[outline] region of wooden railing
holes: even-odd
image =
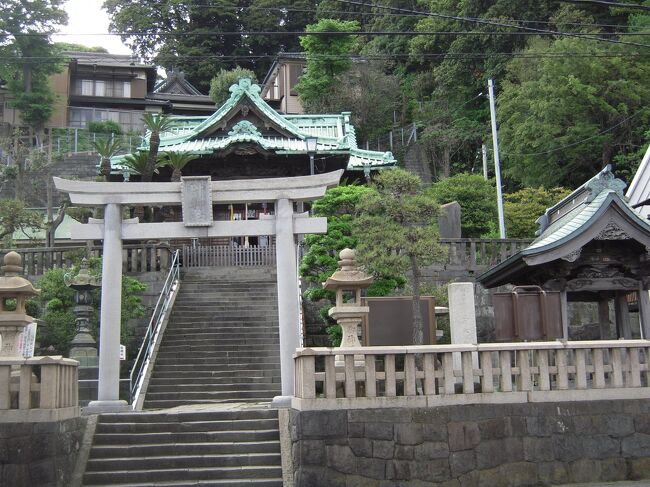
[[[650,398],[650,340],[617,340],[613,341],[556,342],[392,347],[369,347],[341,349],[321,348],[299,349],[295,355],[295,408],[313,409],[417,406],[422,407],[451,404],[479,403],[573,401],[603,399]]]
[[[0,358],[0,421],[7,422],[56,421],[74,417],[79,415],[78,399],[78,361],[59,357],[44,356],[25,359]]]
[[[40,276],[49,269],[71,267],[78,256],[82,254],[89,257],[102,257],[102,246],[88,246],[79,246],[24,248],[15,249],[23,258],[23,274],[29,276]],[[123,245],[123,272],[140,272],[168,270],[170,260],[170,249],[167,245],[145,244],[141,245]]]
[[[181,260],[181,267],[245,266],[249,267],[256,266],[264,266],[275,265],[276,261],[276,249],[274,244],[269,246],[250,246],[246,247],[242,246],[237,247],[231,246],[198,246],[194,247],[186,246],[182,247]]]

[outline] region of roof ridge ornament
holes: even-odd
[[[235,124],[231,130],[228,134],[229,136],[246,135],[250,135],[254,136],[261,137],[262,135],[256,126],[251,122],[247,120],[242,120]]]
[[[252,82],[251,78],[245,77],[241,77],[237,83],[230,86],[229,90],[231,94],[231,99],[237,98],[243,94],[247,94],[252,97],[259,97],[261,92],[260,86]]]
[[[596,196],[605,190],[611,190],[617,193],[621,198],[625,197],[623,191],[627,186],[625,182],[615,177],[612,171],[612,166],[608,164],[605,168],[584,185],[589,189],[591,194],[588,198],[588,201],[592,201]]]

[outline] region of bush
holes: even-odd
[[[466,173],[461,173],[433,184],[428,191],[441,205],[456,201],[461,205],[461,228],[462,236],[466,238],[479,238],[490,231],[491,223],[497,221],[497,209],[496,190],[493,182],[484,180],[483,176]]]
[[[538,227],[536,220],[543,215],[547,208],[551,207],[570,193],[569,189],[560,187],[547,190],[541,187],[539,188],[526,188],[511,194],[504,195],[504,209],[506,224],[507,236],[510,238],[534,238]]]
[[[90,133],[114,134],[119,135],[123,134],[120,124],[114,121],[110,120],[105,120],[103,121],[93,121],[88,123],[87,128]]]
[[[253,71],[237,66],[236,68],[229,70],[221,69],[216,76],[211,79],[210,86],[209,97],[214,101],[217,106],[221,106],[230,96],[229,88],[234,84],[238,83],[239,79],[244,78],[250,78],[253,83],[257,83],[255,74]]]

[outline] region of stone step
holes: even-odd
[[[222,383],[200,382],[192,384],[163,384],[157,381],[152,381],[148,390],[149,392],[148,397],[153,397],[153,393],[157,394],[164,393],[176,393],[185,394],[189,392],[200,392],[208,390],[212,392],[237,391],[265,391],[273,388],[274,382],[252,383]]]
[[[192,432],[154,432],[135,435],[131,433],[96,433],[94,439],[94,445],[137,445],[150,444],[173,443],[180,444],[184,443],[215,442],[249,442],[279,440],[279,433],[276,427],[275,429],[259,430],[240,430],[218,431]]]
[[[158,356],[162,358],[176,357],[183,360],[188,357],[187,354],[191,354],[192,357],[210,357],[214,356],[226,358],[231,357],[249,357],[254,358],[255,356],[268,358],[271,357],[279,357],[280,353],[276,350],[263,350],[256,344],[230,345],[223,345],[216,343],[207,343],[202,345],[196,344],[187,345],[183,344],[173,345],[166,345],[160,349]],[[278,340],[269,340],[266,345],[278,344]]]
[[[233,328],[238,328],[242,330],[254,329],[260,327],[270,329],[278,329],[279,326],[277,317],[269,317],[269,319],[262,320],[258,319],[254,319],[247,320],[243,319],[227,320],[222,320],[215,322],[208,319],[200,320],[190,320],[176,319],[170,322],[167,329],[171,331],[178,330],[188,330],[188,333],[193,333],[197,331],[220,331],[229,330]]]
[[[146,397],[146,401],[167,400],[181,400],[185,399],[192,400],[199,400],[204,399],[209,402],[223,400],[247,399],[263,397],[273,397],[278,394],[279,384],[275,387],[271,387],[271,384],[267,384],[267,388],[254,390],[247,390],[242,388],[234,387],[229,390],[204,390],[194,391],[190,390],[186,391],[177,389],[173,391],[163,391],[159,392],[153,388],[148,391]]]
[[[216,369],[209,364],[204,367],[199,367],[195,364],[180,364],[171,363],[167,364],[157,364],[152,375],[156,377],[158,372],[171,373],[178,373],[180,378],[182,373],[194,373],[197,377],[201,375],[210,375],[219,376],[232,374],[236,376],[248,374],[255,376],[265,376],[279,370],[279,363],[275,364],[266,364],[261,369],[259,364],[243,363],[245,364],[227,364],[229,366]]]
[[[203,480],[199,482],[193,481],[157,481],[154,486],[165,487],[197,487],[198,484],[202,487],[283,487],[282,479],[278,478],[276,479],[259,479],[231,480],[227,479],[223,480]],[[127,483],[93,484],[99,487],[151,487],[152,483],[134,483],[131,482]]]
[[[157,357],[156,363],[162,365],[209,365],[215,366],[217,370],[224,370],[227,368],[241,368],[249,366],[254,370],[264,367],[275,365],[279,365],[279,356],[275,358],[272,357],[254,360],[256,363],[244,362],[242,358],[238,359],[236,356],[231,358],[226,357],[224,358],[208,355],[205,357],[187,357],[183,358],[182,363],[179,364],[176,357],[169,358],[162,356]]]
[[[178,455],[134,457],[97,458],[88,460],[86,472],[109,472],[123,470],[136,470],[155,469],[163,465],[167,468],[190,468],[213,467],[276,466],[281,464],[280,453],[256,453],[234,454],[190,455],[184,455],[182,453]]]
[[[229,420],[207,421],[177,422],[130,422],[108,423],[98,422],[96,429],[96,433],[100,434],[109,433],[131,433],[138,434],[158,432],[195,432],[226,431],[235,427],[239,430],[266,430],[278,427],[278,422],[276,418],[267,418],[267,419]]]
[[[137,482],[149,482],[162,480],[166,481],[173,480],[199,480],[226,479],[238,479],[238,480],[255,478],[260,479],[282,479],[281,466],[247,466],[245,467],[224,467],[220,468],[204,467],[188,469],[184,468],[168,468],[137,470],[122,470],[107,472],[86,472],[84,476],[84,485],[95,485],[107,483],[111,485],[119,482],[131,485]]]
[[[169,400],[153,400],[149,401],[145,400],[144,406],[148,409],[165,409],[189,405],[227,404],[234,403],[270,403],[273,398],[279,394],[280,388],[276,393],[272,395],[264,397],[240,398],[212,400],[202,399],[197,400],[193,399]]]
[[[201,384],[205,387],[218,386],[236,384],[258,384],[279,382],[280,375],[261,377],[251,377],[247,374],[240,377],[222,377],[212,376],[196,377],[194,374],[187,377],[178,377],[176,374],[172,377],[153,376],[150,383],[150,387],[157,386],[169,386],[173,385],[180,386],[197,384]]]
[[[220,337],[212,338],[203,337],[199,338],[191,336],[187,336],[179,337],[170,343],[164,345],[170,350],[181,347],[191,347],[203,344],[207,346],[219,345],[221,347],[241,347],[254,346],[267,343],[269,342],[269,338],[261,338],[254,334],[245,334],[240,336],[237,334],[231,334]]]
[[[176,443],[158,443],[135,445],[101,445],[93,446],[91,453],[92,458],[138,457],[159,456],[168,456],[180,451],[186,455],[240,454],[255,453],[274,453],[280,451],[279,440],[268,440],[247,442],[243,441],[227,442],[187,442],[180,445]]]
[[[232,421],[256,419],[277,419],[278,415],[277,410],[268,408],[258,408],[250,409],[239,409],[208,411],[191,411],[157,412],[117,413],[112,413],[102,414],[100,417],[100,423],[116,423],[129,422],[134,423],[141,422],[145,423],[154,422],[180,422],[213,421],[223,421],[228,420]]]

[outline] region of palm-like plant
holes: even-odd
[[[171,167],[173,170],[171,177],[171,182],[180,182],[182,175],[182,169],[191,161],[197,158],[199,156],[177,152],[165,152],[163,156],[162,160],[165,165]]]
[[[111,170],[110,158],[117,154],[122,149],[122,145],[120,139],[107,137],[106,139],[101,139],[93,141],[92,144],[95,149],[101,158],[99,174],[106,179],[109,177]]]
[[[173,124],[173,120],[169,117],[165,115],[146,113],[143,117],[143,121],[145,125],[150,132],[148,158],[147,165],[142,173],[141,171],[142,181],[151,181],[156,168],[156,164],[158,159],[158,150],[160,142],[160,133],[164,132],[170,128]]]

